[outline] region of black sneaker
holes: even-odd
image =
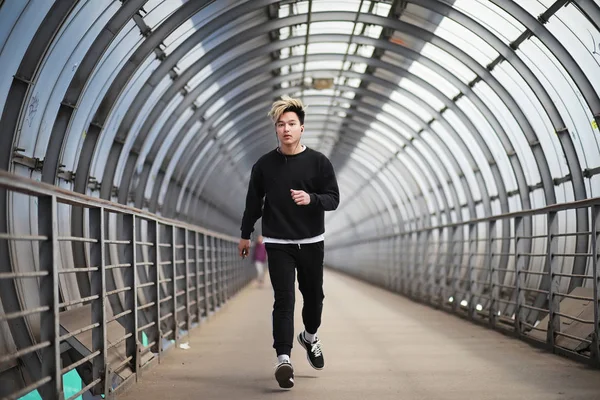
[[[323,369],[324,365],[324,358],[322,352],[321,344],[318,338],[312,343],[305,340],[304,336],[302,331],[297,337],[299,342],[306,351],[307,353],[307,358],[311,366],[315,369],[319,370]]]
[[[294,373],[292,365],[289,361],[283,361],[276,366],[275,377],[278,382],[280,387],[286,389],[291,389],[294,385]]]

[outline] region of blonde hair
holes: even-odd
[[[284,112],[295,112],[298,116],[301,125],[305,124],[304,123],[305,111],[305,107],[301,100],[296,98],[292,98],[284,94],[281,99],[274,102],[271,109],[267,115],[272,119],[275,124]]]

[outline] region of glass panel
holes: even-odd
[[[514,175],[511,165],[505,150],[497,134],[477,107],[467,98],[463,97],[456,102],[457,106],[462,109],[464,113],[468,116],[480,135],[487,145],[497,163],[503,178],[507,191],[516,190],[516,183]],[[490,194],[497,191],[490,190]]]
[[[345,11],[358,12],[359,8],[361,2],[358,0],[312,0],[312,12],[335,11]]]
[[[422,87],[418,84],[411,81],[407,79],[401,79],[399,86],[406,89],[410,92],[422,99],[432,107],[437,110],[444,108],[444,103],[440,100],[434,95],[426,89]]]
[[[544,1],[551,4],[555,1],[551,0],[530,0],[528,1],[523,1],[519,2],[520,6],[536,18],[541,14],[547,10],[548,6],[544,6]]]
[[[342,61],[337,61],[332,60],[328,61],[308,61],[306,64],[306,69],[309,70],[319,70],[323,69],[325,70],[332,69],[337,70],[341,69],[342,65]]]
[[[469,83],[475,79],[477,75],[456,58],[445,51],[431,44],[427,43],[421,48],[421,55],[427,57],[443,66],[451,72],[465,83]]]
[[[549,22],[545,25],[547,29],[556,36],[575,60],[593,85],[600,76],[600,33],[590,21],[571,3],[566,6],[561,8]],[[600,96],[600,85],[594,85],[597,94]]]
[[[593,115],[587,105],[581,93],[567,72],[554,56],[537,38],[533,37],[519,47],[518,52],[536,75],[549,94],[559,111],[572,137],[582,169],[595,167],[600,165],[600,149],[592,128]],[[588,191],[592,189],[588,186]]]
[[[143,17],[144,22],[152,29],[153,29],[157,26],[163,21],[171,14],[185,3],[184,1],[180,0],[167,1],[159,0],[150,0],[144,5],[143,9],[148,13]]]
[[[436,158],[441,163],[450,176],[455,185],[457,193],[458,199],[461,204],[466,202],[465,194],[458,175],[458,171],[454,169],[452,164],[448,158],[448,153],[439,146],[439,137],[425,130],[421,135],[421,139],[429,145],[438,158]],[[437,124],[436,128],[440,128],[442,126],[436,122],[431,125]]]
[[[469,190],[472,194],[473,198],[477,200],[481,198],[481,194],[477,185],[473,170],[466,157],[460,147],[456,144],[455,140],[438,121],[433,121],[431,126],[437,134],[438,138],[436,140],[440,140],[439,138],[443,138],[445,146],[446,146],[454,157],[461,168],[469,185]],[[433,147],[435,141],[430,143]]]
[[[367,64],[365,63],[353,63],[351,69],[356,72],[361,73],[361,74],[365,72],[367,68]]]
[[[366,30],[365,35],[374,38],[379,38],[383,29],[381,26],[377,25],[368,25]]]
[[[434,86],[443,93],[449,98],[453,98],[461,92],[454,86],[444,78],[443,78],[437,73],[433,71],[429,68],[416,61],[410,65],[409,71]]]
[[[438,24],[432,24],[429,19],[425,19],[422,15],[426,15],[431,18],[430,11],[415,5],[409,4],[401,19],[410,23],[431,31],[436,35],[459,47],[482,65],[488,65],[493,59],[497,58],[498,54],[492,47],[474,33],[449,18],[443,17]]]
[[[432,119],[432,115],[430,113],[400,92],[394,91],[389,96],[391,100],[396,102],[402,105],[407,108],[420,117],[425,121],[428,121]]]
[[[543,107],[529,86],[513,67],[507,63],[501,63],[491,72],[513,97],[528,119],[537,135],[538,139],[546,157],[551,173],[553,177],[564,177],[568,172],[567,165],[563,155],[562,148],[554,131],[554,129]]]
[[[326,21],[324,22],[312,22],[310,28],[310,34],[337,33],[350,35],[353,31],[354,27],[354,22],[338,21]]]
[[[492,32],[496,36],[500,38],[504,43],[508,44],[516,39],[526,29],[523,25],[509,14],[489,1],[455,0],[452,6],[478,22]]]
[[[358,49],[357,54],[365,57],[370,58],[372,55],[374,51],[374,46],[361,45]]]
[[[389,4],[381,2],[376,2],[374,6],[373,13],[384,17],[389,15],[391,7],[391,4]]]
[[[345,54],[347,50],[348,46],[347,44],[339,43],[312,43],[308,45],[308,54],[327,53],[336,53]]]
[[[457,175],[452,176],[450,169],[451,168],[445,155],[436,153],[431,147],[423,143],[423,140],[414,140],[413,145],[421,154],[423,158],[427,160],[436,174],[444,192],[450,207],[455,206],[447,180],[447,176],[449,177],[458,179]]]
[[[536,185],[540,180],[537,165],[534,159],[533,153],[521,128],[507,106],[500,99],[496,93],[484,82],[479,82],[474,86],[473,90],[487,105],[503,127],[523,167],[526,180],[529,185]]]
[[[487,161],[480,146],[473,136],[472,132],[464,125],[462,121],[454,111],[450,109],[443,113],[444,118],[448,121],[458,134],[459,138],[463,141],[466,147],[465,151],[469,151],[473,157],[477,166],[482,173],[484,179],[487,183],[489,194],[493,195],[497,193],[496,185],[491,183],[495,181],[494,179]]]

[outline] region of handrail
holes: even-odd
[[[224,240],[232,242],[238,242],[239,238],[217,232],[181,221],[162,217],[141,209],[74,192],[45,183],[36,181],[32,179],[14,174],[0,169],[0,187],[13,191],[34,196],[55,196],[62,203],[89,208],[90,207],[101,207],[108,211],[124,214],[134,214],[142,216],[146,219],[195,231]]]
[[[357,244],[371,243],[383,240],[411,234],[434,231],[447,228],[451,228],[499,220],[545,214],[552,212],[556,212],[591,207],[591,206],[600,205],[600,197],[595,197],[582,200],[555,204],[535,209],[525,210],[507,213],[464,221],[447,224],[421,228],[405,231],[396,232],[348,241],[332,244],[328,247],[332,249],[346,247]]]

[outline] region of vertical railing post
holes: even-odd
[[[63,398],[60,350],[59,299],[59,281],[58,276],[59,254],[57,217],[57,201],[56,196],[44,196],[39,198],[38,204],[40,217],[39,222],[39,234],[47,237],[47,240],[40,242],[39,253],[40,272],[47,272],[44,276],[40,277],[40,303],[49,306],[49,311],[40,313],[40,343],[49,342],[49,346],[42,349],[42,377],[51,377],[50,381],[39,388],[44,399],[58,400]]]
[[[463,243],[459,239],[463,237],[458,235],[459,229],[462,230],[464,226],[456,226],[452,228],[452,240],[451,238],[452,249],[451,253],[452,259],[451,267],[452,281],[452,308],[453,312],[457,312],[459,308],[461,301],[458,296],[459,290],[460,266],[461,268],[460,262],[462,254],[458,252],[457,247]]]
[[[401,294],[408,296],[409,290],[408,261],[410,256],[409,252],[408,239],[408,234],[403,233],[400,237],[400,247],[402,252],[402,256],[399,263],[400,267],[401,285],[400,283],[401,290]]]
[[[524,234],[523,217],[516,217],[514,229],[515,229],[515,284],[516,296],[514,296],[516,305],[515,310],[514,328],[515,334],[519,337],[523,334],[522,317],[522,306],[524,303],[524,293],[522,289],[524,285],[524,278],[522,271],[525,269],[523,264],[526,257],[523,254],[525,249],[523,249],[525,240],[523,237]]]
[[[202,316],[202,311],[200,303],[201,299],[200,292],[200,267],[199,269],[200,263],[200,259],[199,261],[200,255],[199,251],[200,245],[199,236],[198,232],[194,231],[194,244],[195,248],[194,251],[195,277],[196,299],[196,314],[197,324],[200,325]]]
[[[162,335],[160,309],[161,311],[161,286],[160,282],[161,278],[160,235],[160,224],[155,220],[148,220],[148,236],[149,242],[153,244],[150,250],[150,260],[153,264],[154,268],[154,275],[152,278],[154,282],[154,304],[153,320],[155,323],[155,333],[156,331],[155,342],[156,350],[154,351],[157,355],[160,364],[163,349],[162,344]]]
[[[205,317],[208,318],[211,311],[211,304],[212,300],[209,293],[209,277],[210,273],[209,260],[208,238],[206,232],[203,235],[203,252],[204,286]]]
[[[429,254],[427,250],[427,246],[429,242],[430,231],[428,230],[420,232],[420,248],[418,258],[420,261],[420,266],[416,266],[420,269],[419,281],[420,289],[418,293],[420,299],[424,302],[429,301],[428,286],[427,278]]]
[[[547,330],[547,344],[550,351],[553,351],[557,334],[560,330],[560,316],[556,313],[560,313],[560,297],[555,294],[559,292],[560,276],[555,274],[559,272],[559,259],[555,255],[558,251],[558,237],[554,236],[558,233],[559,225],[559,220],[556,212],[549,212],[547,215],[547,237],[546,266],[545,268],[549,275],[550,282],[548,295],[549,313],[549,318]]]
[[[103,385],[111,385],[106,380],[107,365],[106,336],[106,316],[105,309],[106,293],[105,270],[105,242],[104,209],[101,207],[89,209],[89,213],[90,239],[94,239],[97,242],[90,244],[90,265],[98,269],[90,273],[91,295],[99,297],[91,302],[91,310],[92,324],[100,324],[92,330],[92,353],[98,351],[101,353],[93,359],[92,366],[92,380],[102,379],[101,383],[92,388],[93,395],[108,394],[108,388]]]
[[[216,311],[220,306],[218,286],[218,276],[217,272],[218,262],[216,239],[215,237],[211,236],[210,254],[211,264],[211,278],[212,283],[211,288],[212,288],[211,292],[211,296],[213,300],[214,310]]]
[[[439,230],[440,254],[436,268],[436,271],[439,267],[439,274],[438,272],[439,282],[439,286],[438,290],[439,294],[439,300],[436,306],[443,307],[448,298],[447,279],[447,266],[449,258],[449,243],[444,236],[444,232],[448,228],[440,228]],[[445,253],[443,258],[441,252]]]
[[[190,251],[189,240],[189,231],[187,228],[183,228],[185,237],[184,238],[184,246],[185,262],[184,260],[185,268],[185,296],[186,318],[186,329],[189,333],[191,329],[192,323],[192,314],[190,311],[190,276],[189,272],[190,264],[189,249]]]
[[[592,207],[592,227],[591,231],[592,255],[593,292],[594,302],[594,330],[592,336],[592,363],[600,367],[600,248],[600,205],[596,205]]]
[[[223,256],[221,243],[222,243],[221,239],[216,239],[216,255],[217,281],[219,304],[223,306],[224,300],[224,287],[223,266]]]
[[[124,235],[123,239],[129,243],[125,245],[124,254],[124,263],[131,265],[124,269],[124,281],[125,287],[131,288],[124,292],[125,310],[131,312],[124,316],[126,334],[131,334],[126,340],[126,357],[133,357],[129,363],[134,374],[137,370],[138,353],[137,318],[137,288],[136,241],[136,217],[132,214],[124,214],[123,219]]]
[[[179,324],[177,308],[178,308],[177,283],[177,242],[176,238],[177,232],[177,226],[169,225],[170,230],[171,248],[170,255],[172,271],[172,283],[171,287],[172,291],[172,302],[173,306],[172,310],[173,316],[172,315],[173,322],[172,327],[173,331],[173,335],[176,347],[179,348]]]
[[[493,252],[494,248],[494,236],[496,232],[496,220],[488,221],[487,232],[486,254],[489,288],[489,294],[490,298],[489,303],[489,322],[492,327],[496,327],[497,321],[497,304],[499,292],[498,272],[494,260],[494,256]]]
[[[476,289],[476,281],[475,277],[476,275],[474,267],[475,260],[478,258],[476,254],[478,251],[478,224],[468,224],[468,254],[467,261],[466,288],[467,312],[470,319],[474,318],[476,310],[474,304]]]

